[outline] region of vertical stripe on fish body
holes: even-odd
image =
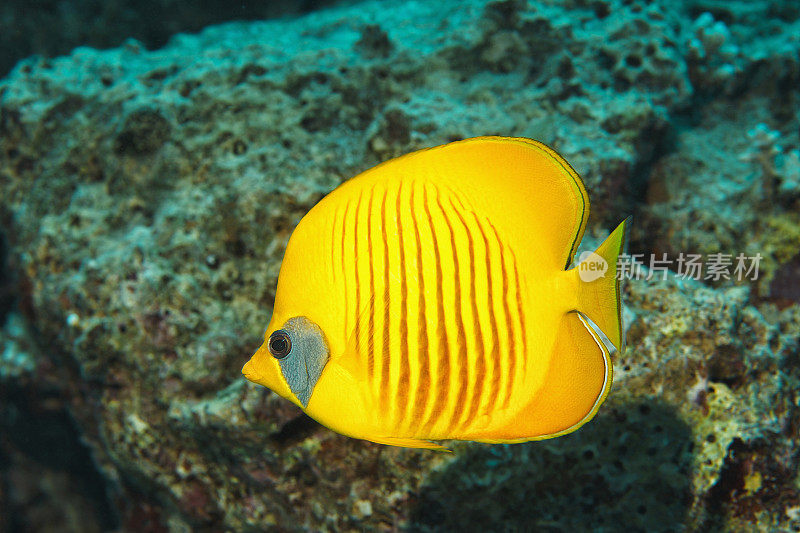
[[[331,248],[334,277],[340,277],[351,290],[341,291],[346,311],[343,334],[353,332],[350,346],[355,364],[364,371],[368,397],[385,430],[397,429],[414,438],[449,438],[468,433],[486,422],[481,415],[507,410],[515,391],[524,389],[526,382],[526,352],[525,317],[520,272],[514,252],[502,239],[490,221],[471,210],[455,192],[429,182],[397,179],[380,182],[359,192],[352,211],[341,217],[333,217],[344,246]]]

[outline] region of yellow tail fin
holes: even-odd
[[[626,241],[627,227],[630,222],[629,216],[615,229],[596,251],[589,253],[576,268],[581,279],[578,311],[598,327],[618,351],[622,351],[624,342],[621,319],[620,284],[617,274],[617,258],[624,250]]]

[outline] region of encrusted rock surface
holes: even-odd
[[[800,308],[779,282],[797,249],[796,153],[798,142],[798,13],[773,13],[765,2],[737,11],[714,3],[544,2],[504,2],[371,3],[311,14],[299,20],[223,25],[192,36],[177,36],[164,48],[150,53],[134,41],[105,53],[82,47],[66,58],[23,62],[0,86],[0,215],[18,294],[19,311],[5,316],[0,393],[47,394],[66,403],[107,485],[102,499],[118,516],[96,518],[100,528],[115,520],[123,527],[319,530],[487,528],[596,529],[624,523],[639,531],[748,527],[758,521],[769,529],[800,527],[798,476],[798,411]],[[485,133],[535,137],[557,148],[585,178],[593,203],[591,238],[600,238],[627,213],[642,215],[632,243],[637,252],[763,253],[770,285],[666,279],[632,280],[625,291],[628,349],[615,360],[616,384],[596,420],[571,436],[545,442],[500,447],[455,442],[453,455],[385,447],[336,435],[310,421],[288,402],[241,379],[240,367],[257,346],[270,314],[280,261],[291,230],[310,207],[344,179],[392,155]],[[773,30],[768,37],[746,30],[753,16]],[[0,454],[13,455],[20,445],[0,441]],[[16,505],[0,487],[0,508]]]
[[[32,3],[27,0],[5,0],[0,7],[0,76],[5,76],[19,60],[34,54],[49,57],[68,53],[72,49],[80,45],[102,48],[110,48],[120,45],[126,37],[135,37],[151,49],[163,46],[173,34],[180,32],[196,32],[208,25],[233,20],[251,20],[301,14],[337,3],[336,0],[276,0],[233,4],[223,0],[204,0],[200,2],[182,3],[169,0],[73,0],[62,2],[40,2]]]

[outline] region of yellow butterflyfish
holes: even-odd
[[[344,435],[397,446],[444,449],[431,441],[456,439],[495,443],[537,440],[570,433],[591,419],[605,398],[612,382],[611,352],[622,348],[621,309],[616,264],[624,243],[626,220],[591,255],[594,269],[570,268],[589,215],[589,200],[581,178],[559,154],[541,143],[524,138],[478,137],[419,151],[380,164],[343,183],[313,207],[299,223],[288,243],[280,271],[274,309],[263,344],[243,368],[244,376],[295,403],[320,423]]]

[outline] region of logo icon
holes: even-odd
[[[606,260],[594,252],[590,251],[583,251],[579,257],[579,263],[577,266],[579,276],[583,282],[592,282],[604,276],[608,269],[608,264]]]

